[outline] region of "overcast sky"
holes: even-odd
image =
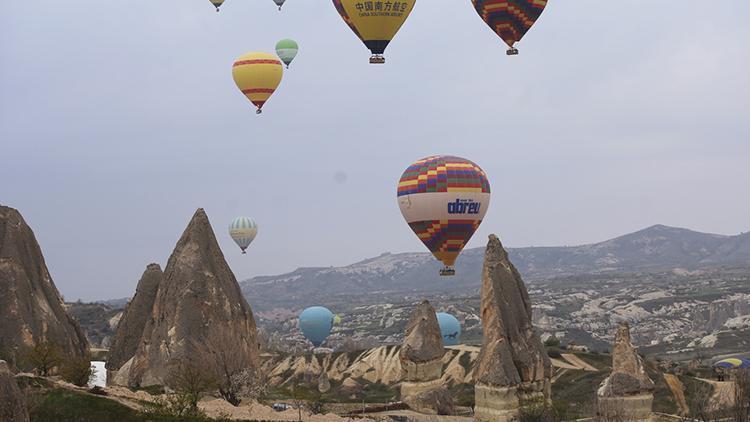
[[[409,163],[430,154],[453,154],[473,160],[489,174],[493,198],[487,216],[469,247],[485,244],[488,233],[497,233],[508,246],[570,245],[599,241],[658,223],[729,235],[750,230],[750,29],[750,1],[733,0],[711,3],[695,0],[553,1],[519,46],[521,55],[507,58],[504,45],[479,18],[468,0],[421,0],[386,53],[386,66],[368,65],[369,52],[342,21],[329,0],[289,0],[280,14],[271,0],[228,0],[218,15],[207,0],[58,1],[4,1],[0,13],[0,203],[19,209],[36,233],[55,283],[67,299],[103,299],[130,296],[148,262],[164,264],[196,207],[205,207],[227,258],[238,279],[290,271],[301,266],[344,265],[385,252],[426,250],[401,218],[395,196],[396,182]],[[231,77],[233,59],[248,51],[273,51],[276,40],[287,37],[297,39],[302,51],[260,117],[237,90]],[[227,224],[237,215],[251,216],[261,229],[247,256],[242,256],[227,234]]]

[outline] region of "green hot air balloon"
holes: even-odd
[[[287,68],[289,68],[289,66],[296,56],[298,52],[299,48],[297,42],[291,39],[283,39],[276,44],[276,50],[277,54],[281,60],[285,63]]]

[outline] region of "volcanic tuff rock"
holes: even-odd
[[[429,301],[424,300],[415,308],[411,315],[406,328],[404,342],[400,354],[402,361],[410,361],[416,363],[423,363],[432,361],[436,359],[441,359],[444,353],[444,348],[443,341],[435,311]]]
[[[46,341],[55,344],[64,355],[80,357],[88,356],[88,343],[80,327],[65,311],[61,297],[53,282],[46,266],[42,252],[32,231],[18,211],[12,208],[0,206],[0,322],[0,355],[10,359],[15,359],[40,342]]]
[[[441,379],[442,375],[443,359],[445,352],[439,325],[434,309],[428,301],[424,300],[413,310],[406,328],[404,343],[400,351],[399,356],[404,380],[401,385],[401,400],[413,410],[424,413],[437,414],[453,414],[453,402]]]
[[[651,393],[654,389],[654,383],[645,372],[642,361],[631,341],[630,334],[630,328],[628,322],[623,322],[618,329],[612,352],[612,372],[609,378],[604,380],[599,391],[599,396],[623,396],[644,393]]]
[[[499,239],[494,235],[490,235],[486,251],[482,275],[481,305],[480,309],[483,329],[483,345],[474,368],[476,412],[476,420],[499,421],[516,418],[520,403],[526,400],[549,400],[551,371],[551,363],[541,342],[532,325],[532,310],[527,290],[519,273],[510,261]]]
[[[117,370],[126,362],[135,355],[146,325],[151,318],[154,304],[160,284],[163,278],[163,273],[160,266],[152,263],[148,265],[139,282],[134,296],[125,309],[119,322],[114,340],[110,348],[109,360],[106,365],[107,370]]]
[[[597,393],[598,397],[598,414],[606,419],[610,419],[617,416],[626,418],[635,421],[647,421],[651,416],[653,397],[654,383],[645,372],[642,361],[631,341],[629,324],[625,322],[619,326],[614,343],[612,354],[613,363],[611,375],[603,381]]]
[[[242,295],[236,279],[225,260],[204,210],[198,209],[177,244],[167,264],[154,304],[152,318],[146,323],[142,340],[132,361],[128,384],[145,386],[166,383],[172,365],[182,360],[192,365],[210,367],[216,364],[214,356],[230,354],[234,365],[244,368],[256,368],[260,365],[256,326],[252,311]]]
[[[6,362],[0,359],[0,421],[7,422],[29,422],[29,417],[23,395],[19,388],[13,375],[10,371]]]

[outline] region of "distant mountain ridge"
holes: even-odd
[[[255,310],[267,310],[276,307],[296,307],[333,302],[357,296],[375,294],[384,296],[418,294],[423,291],[432,294],[468,294],[479,289],[484,247],[465,250],[457,262],[457,276],[444,278],[437,276],[440,265],[429,253],[415,253],[385,254],[343,267],[300,268],[292,272],[276,276],[258,276],[240,283],[244,294]],[[655,225],[639,231],[599,243],[577,246],[508,248],[510,259],[527,281],[579,275],[662,271],[679,268],[689,270],[727,266],[750,266],[750,232],[732,236],[703,233],[661,225]]]

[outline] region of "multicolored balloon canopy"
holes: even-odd
[[[297,42],[291,39],[283,39],[277,43],[275,48],[278,56],[285,64],[287,69],[298,53],[299,49]]]
[[[231,237],[241,249],[243,254],[245,254],[248,247],[250,245],[257,235],[258,229],[257,224],[251,219],[247,217],[236,217],[229,226],[229,233]]]
[[[457,258],[481,223],[488,209],[490,200],[490,184],[484,172],[477,164],[463,158],[451,156],[432,156],[417,161],[408,167],[401,177],[397,190],[398,204],[406,222],[435,257],[445,265],[440,275],[454,275],[456,271],[453,267]]]
[[[299,317],[299,327],[303,334],[315,347],[319,347],[329,335],[332,329],[334,321],[334,314],[327,308],[319,306],[313,306],[302,311]]]
[[[281,82],[283,74],[283,66],[277,57],[269,53],[255,52],[244,54],[233,63],[232,75],[237,86],[241,91],[257,108],[257,113],[260,114],[264,105],[275,91]]]
[[[750,360],[743,358],[727,358],[729,359],[724,359],[717,362],[712,366],[717,367],[731,369],[743,369],[750,368]]]
[[[338,0],[333,0],[334,6],[345,22],[373,54],[369,63],[380,64],[385,62],[383,55],[386,48],[404,23],[413,9],[416,0],[386,1]]]
[[[509,46],[508,55],[516,55],[519,51],[513,46],[516,42],[520,41],[537,20],[546,6],[548,0],[471,0],[477,12],[489,27]]]
[[[220,8],[224,1],[225,0],[210,0],[211,4],[216,8],[216,12],[219,12],[219,8]]]
[[[443,338],[443,342],[445,346],[454,346],[460,344],[461,326],[459,320],[451,314],[443,312],[440,312],[436,314],[440,328],[441,334]]]

